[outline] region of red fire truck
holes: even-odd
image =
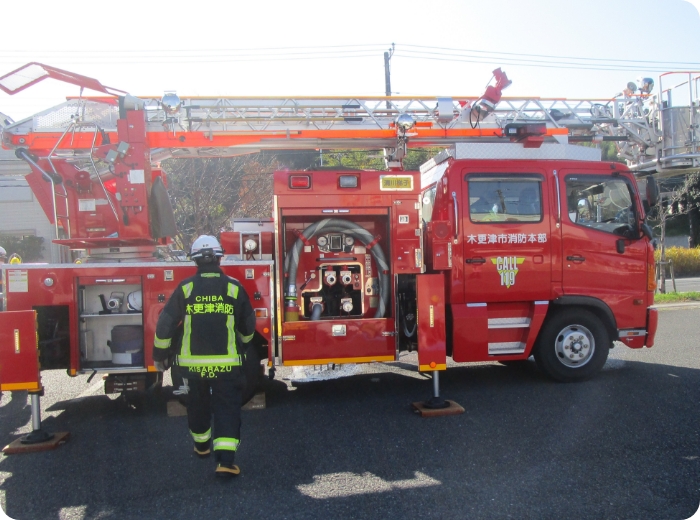
[[[37,317],[40,367],[104,375],[107,393],[142,389],[158,381],[151,355],[156,319],[179,280],[194,272],[191,263],[155,261],[153,252],[167,246],[174,230],[165,174],[154,166],[163,158],[236,155],[262,149],[385,148],[388,171],[275,171],[272,220],[234,222],[234,231],[220,235],[225,251],[224,270],[241,281],[253,300],[257,321],[256,345],[274,376],[274,367],[393,361],[404,351],[417,351],[418,370],[433,374],[433,397],[427,406],[441,407],[439,373],[447,368],[447,360],[516,362],[534,355],[539,367],[555,380],[574,381],[590,377],[603,367],[614,340],[635,348],[653,346],[657,323],[651,231],[645,223],[645,199],[639,196],[637,177],[623,164],[601,162],[598,149],[573,145],[567,141],[597,140],[602,127],[567,123],[582,118],[574,107],[568,115],[542,100],[529,112],[500,96],[509,81],[497,70],[497,83],[479,98],[270,99],[242,98],[180,98],[171,92],[161,99],[138,99],[87,78],[39,64],[30,64],[0,79],[0,88],[12,94],[45,77],[65,80],[107,95],[78,98],[3,129],[2,142],[33,168],[27,180],[57,231],[57,243],[88,252],[88,262],[81,264],[3,266],[5,313],[0,314],[0,329],[15,339],[0,345],[0,389],[41,391],[33,315]],[[443,145],[449,147],[413,173],[400,168],[407,147]],[[654,177],[648,177],[647,192],[654,199]],[[498,112],[502,102],[512,107]]]

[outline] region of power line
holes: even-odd
[[[335,56],[339,54],[375,52],[381,52],[387,48],[385,44],[355,44],[351,45],[315,46],[244,48],[220,49],[133,50],[95,51],[71,50],[62,51],[58,50],[30,51],[26,50],[0,51],[0,57],[15,57],[24,59],[24,55],[56,56],[70,55],[77,58],[102,60],[106,58],[123,59],[147,59],[209,58],[213,59],[251,57],[259,58],[265,56],[280,60],[290,56],[309,56],[326,55]],[[608,58],[598,58],[492,51],[406,44],[400,46],[404,52],[475,58],[472,54],[479,54],[488,59],[506,59],[510,56],[540,63],[536,58],[563,60],[563,63],[572,64],[569,60],[592,62],[596,64],[609,64],[613,66],[624,66],[628,64],[644,64],[653,66],[668,65],[685,65],[700,66],[700,62],[690,62],[651,60],[639,60]],[[446,53],[436,51],[448,51]]]
[[[272,50],[311,49],[355,48],[357,47],[383,50],[387,44],[352,44],[350,45],[334,45],[312,46],[296,46],[274,47],[249,48],[213,49],[176,49],[164,50],[154,49],[146,50],[142,49],[136,50],[119,50],[112,51],[108,50],[96,51],[74,50],[53,50],[39,51],[43,53],[76,54],[92,54],[96,56],[101,56],[109,52],[129,54],[130,53],[166,53],[197,52],[206,53],[246,51],[247,52],[260,52]],[[7,54],[37,54],[36,50],[20,50],[6,51],[0,50],[0,55]]]
[[[393,55],[399,57],[415,59],[458,62],[484,64],[504,64],[517,66],[566,69],[591,70],[597,70],[613,72],[617,71],[626,72],[637,72],[642,70],[650,72],[669,72],[668,68],[644,68],[628,66],[619,66],[609,65],[593,66],[582,64],[547,64],[543,62],[529,63],[525,63],[521,60],[516,61],[515,59],[501,58],[495,62],[496,58],[476,57],[470,59],[463,57],[444,58],[432,56],[424,56],[408,54],[398,52]]]
[[[432,50],[442,50],[466,53],[491,54],[497,56],[503,55],[530,58],[551,58],[565,60],[579,60],[603,62],[623,62],[644,64],[681,65],[689,65],[700,66],[700,62],[680,62],[653,60],[640,60],[601,58],[578,57],[549,55],[518,53],[494,51],[485,51],[470,49],[458,49],[442,47],[423,46],[407,44],[402,47],[429,49]],[[420,51],[410,51],[413,52],[422,52]]]
[[[184,58],[162,58],[147,60],[130,59],[123,57],[118,61],[95,57],[93,61],[67,59],[67,61],[61,60],[61,64],[66,65],[101,65],[106,64],[115,65],[160,64],[164,65],[185,64],[216,63],[247,62],[293,61],[324,60],[349,59],[358,58],[371,58],[376,57],[376,53],[372,54],[337,55],[325,55],[299,56],[293,57],[289,55],[269,56],[253,56],[241,58],[231,57],[227,57],[219,59],[213,59],[203,56],[202,57],[194,56]],[[0,59],[0,63],[17,63],[16,60],[9,61]]]

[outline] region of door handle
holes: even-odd
[[[457,240],[459,236],[458,204],[456,194],[456,192],[452,192],[452,196],[454,205],[454,209],[455,227],[454,239]]]
[[[567,256],[567,260],[569,261],[576,262],[583,262],[585,261],[585,257],[579,256]]]
[[[481,257],[476,257],[474,258],[469,258],[465,260],[465,263],[470,264],[481,264],[485,263],[485,259]]]

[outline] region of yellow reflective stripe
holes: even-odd
[[[189,356],[191,352],[191,316],[185,315],[183,322],[183,336],[181,350],[181,354],[184,356]]]
[[[227,351],[229,356],[239,356],[236,347],[235,320],[234,315],[229,315],[227,318],[226,324],[228,332],[228,336]]]
[[[166,349],[170,347],[171,343],[171,338],[161,339],[156,336],[155,335],[154,346],[155,348],[164,349]]]
[[[433,367],[432,367],[428,364],[424,364],[426,365],[419,365],[419,371],[422,372],[440,370],[446,370],[447,368],[446,364],[437,364]]]
[[[228,290],[227,295],[235,299],[237,299],[239,288],[238,286],[232,283],[228,283]]]
[[[396,356],[391,355],[389,356],[355,357],[349,358],[334,358],[312,359],[283,360],[283,365],[288,366],[324,365],[331,363],[341,364],[348,363],[364,363],[373,362],[392,361],[396,360]]]
[[[217,356],[182,356],[178,356],[178,364],[181,366],[185,366],[192,367],[197,366],[216,365],[220,366],[227,365],[239,366],[241,364],[239,357],[231,357],[227,355]]]
[[[37,390],[41,388],[39,382],[26,382],[24,383],[12,383],[0,384],[0,391],[7,391],[30,390]]]
[[[182,288],[184,295],[186,299],[189,298],[192,292],[193,288],[193,282],[190,282],[182,286]]]
[[[236,451],[240,443],[240,440],[235,438],[229,438],[221,437],[213,439],[213,448],[215,451],[219,450]]]
[[[218,273],[200,273],[200,276],[203,278],[216,278],[220,277],[220,274]]]
[[[194,441],[197,442],[201,443],[209,441],[211,437],[211,427],[209,430],[204,433],[200,434],[195,433],[190,430],[191,435]]]
[[[251,341],[254,336],[254,333],[247,336],[242,336],[242,341],[245,343],[247,343]]]

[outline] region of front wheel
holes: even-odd
[[[550,377],[561,382],[569,382],[585,380],[591,377],[601,370],[607,359],[611,343],[608,332],[599,318],[589,311],[582,309],[569,308],[558,312],[548,319],[539,335],[534,351],[535,360],[539,368]]]

